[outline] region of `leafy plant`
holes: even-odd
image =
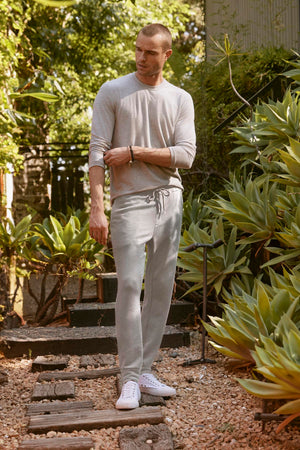
[[[230,42],[228,34],[224,34],[224,47],[217,41],[211,38],[215,45],[220,58],[217,64],[221,63],[224,60],[226,60],[228,66],[229,72],[229,80],[233,91],[236,95],[243,103],[249,107],[252,113],[252,107],[248,101],[240,94],[235,85],[233,80],[232,71],[232,67],[231,60],[233,56],[239,55],[239,53],[236,49],[234,43]]]
[[[237,360],[241,360],[248,364],[255,364],[255,359],[252,353],[256,346],[261,345],[261,336],[269,337],[275,340],[280,340],[281,320],[283,314],[286,314],[292,319],[296,321],[299,316],[299,295],[294,297],[295,289],[289,289],[285,286],[280,288],[275,284],[283,281],[277,280],[277,276],[274,271],[272,274],[272,286],[267,285],[256,279],[251,294],[245,291],[236,284],[232,288],[232,292],[227,291],[222,294],[227,304],[223,304],[224,312],[222,318],[216,317],[210,317],[212,324],[203,324],[212,340],[211,344],[219,351],[225,355]]]
[[[278,231],[273,234],[277,239],[281,245],[276,247],[267,247],[268,250],[275,254],[279,254],[280,256],[272,258],[271,260],[262,265],[263,268],[269,266],[277,264],[288,264],[295,267],[295,269],[299,268],[300,242],[300,205],[298,205],[296,209],[294,219],[290,214],[288,218],[288,223],[284,226],[282,231]]]
[[[181,240],[178,256],[178,266],[185,271],[177,278],[195,283],[186,293],[187,294],[203,287],[203,249],[199,248],[191,253],[185,253],[184,248],[191,244],[196,242],[203,243],[212,243],[219,239],[224,240],[224,230],[223,221],[220,217],[217,221],[213,222],[211,229],[201,229],[197,224],[193,223],[190,225],[189,229],[184,231]],[[247,256],[243,254],[243,247],[235,245],[237,229],[233,226],[226,244],[217,248],[209,250],[207,258],[207,284],[219,294],[221,290],[223,283],[236,273],[245,274],[251,273],[247,266]]]
[[[292,138],[289,138],[289,145],[285,145],[287,151],[283,150],[278,150],[280,157],[283,161],[283,165],[281,163],[282,171],[287,173],[279,173],[279,181],[288,185],[299,187],[300,185],[300,142]],[[300,101],[299,103],[299,116],[300,114]]]
[[[244,120],[243,126],[233,127],[233,132],[236,139],[235,143],[239,145],[232,151],[232,154],[241,153],[247,158],[257,159],[262,156],[265,157],[276,157],[277,150],[284,148],[284,146],[289,144],[289,137],[298,138],[300,131],[299,124],[300,110],[300,106],[297,95],[294,94],[287,90],[282,101],[278,100],[276,101],[270,100],[266,103],[258,104],[253,115],[254,119],[248,120]]]
[[[35,232],[31,238],[31,245],[27,250],[26,258],[33,264],[36,271],[41,271],[42,275],[41,292],[39,298],[36,296],[28,283],[29,292],[36,302],[37,308],[35,320],[43,326],[52,320],[57,310],[63,289],[70,277],[76,277],[82,279],[93,279],[91,271],[102,263],[103,255],[101,252],[102,246],[89,237],[88,222],[81,223],[77,216],[72,215],[69,219],[67,223],[62,223],[53,216],[45,219],[42,224],[35,224],[33,228]],[[46,296],[46,283],[50,275],[55,275],[56,281],[50,293]]]
[[[9,218],[2,218],[0,222],[0,269],[4,272],[5,290],[7,294],[6,303],[6,308],[7,312],[11,312],[13,309],[15,300],[19,286],[19,281],[18,276],[25,275],[26,271],[21,269],[17,261],[22,258],[25,246],[30,236],[31,219],[32,219],[31,215],[27,215],[15,225]]]
[[[300,415],[300,332],[292,320],[286,314],[281,318],[282,330],[282,346],[278,345],[271,339],[267,337],[261,336],[261,340],[263,347],[256,346],[253,353],[253,357],[256,363],[256,371],[264,376],[268,381],[252,380],[244,380],[238,379],[239,383],[251,394],[262,398],[292,400],[286,403],[274,412],[278,414],[288,414],[289,418],[282,423],[278,430],[279,431],[287,424]]]
[[[279,190],[278,195],[276,205],[275,205],[277,209],[279,217],[287,224],[290,224],[294,220],[296,213],[297,208],[300,202],[300,193],[299,188],[292,186],[286,185],[285,190]]]
[[[216,199],[209,201],[208,204],[214,209],[224,216],[224,218],[247,234],[237,242],[242,245],[258,242],[262,242],[267,245],[273,236],[277,225],[277,212],[274,206],[276,202],[278,194],[278,190],[275,183],[271,184],[266,177],[249,178],[245,180],[244,184],[233,177],[232,182],[226,183],[226,189],[229,199],[227,200],[220,195],[216,195]]]
[[[209,217],[211,213],[210,208],[206,207],[202,199],[202,195],[194,196],[194,192],[195,191],[191,190],[186,200],[183,204],[183,209],[182,228],[188,228],[192,222],[200,227],[205,224]]]

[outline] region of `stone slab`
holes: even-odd
[[[5,357],[11,358],[23,356],[25,354],[31,354],[32,357],[51,354],[54,355],[81,355],[101,353],[117,354],[117,344],[115,327],[81,327],[77,328],[55,327],[24,327],[13,330],[2,330],[0,333],[0,351],[2,351]],[[164,335],[162,340],[161,347],[178,347],[190,345],[190,336],[189,331],[177,326],[172,326],[168,325],[165,329]]]
[[[166,424],[160,424],[158,425],[154,425],[147,427],[142,428],[138,428],[122,429],[119,434],[119,440],[120,450],[174,450],[172,435]]]
[[[70,325],[74,327],[95,326],[115,326],[115,302],[103,303],[93,303],[79,303],[69,307],[69,311],[68,314]],[[176,300],[171,303],[169,314],[168,313],[167,325],[171,325],[184,323],[190,314],[194,313],[194,304],[183,300]]]

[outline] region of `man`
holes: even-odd
[[[172,54],[172,41],[170,31],[162,24],[149,24],[139,32],[136,42],[136,72],[104,84],[98,93],[94,105],[89,160],[91,196],[90,235],[101,244],[107,243],[108,227],[103,204],[104,168],[106,163],[110,169],[110,191],[112,207],[110,224],[113,250],[118,280],[118,290],[116,302],[116,330],[122,382],[122,392],[116,404],[116,409],[131,409],[139,406],[140,392],[163,396],[176,395],[175,389],[159,382],[151,373],[151,367],[160,346],[169,310],[174,280],[181,227],[182,205],[182,186],[178,168],[191,168],[195,153],[194,107],[189,94],[164,80],[162,72],[165,63]],[[146,264],[143,308],[141,313],[140,302],[145,260]]]

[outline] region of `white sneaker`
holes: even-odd
[[[143,393],[150,394],[156,396],[158,396],[167,397],[176,395],[176,391],[175,389],[164,384],[158,381],[155,376],[149,373],[145,373],[140,376],[139,380],[139,384],[140,390]]]
[[[137,382],[132,381],[128,381],[123,385],[120,397],[119,398],[116,403],[116,408],[119,409],[133,409],[139,407],[139,402],[141,395],[139,387]]]

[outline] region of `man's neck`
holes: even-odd
[[[147,77],[145,77],[141,76],[137,71],[135,74],[138,80],[140,81],[144,84],[152,86],[156,86],[160,85],[163,81],[163,76],[162,74],[154,75]]]

